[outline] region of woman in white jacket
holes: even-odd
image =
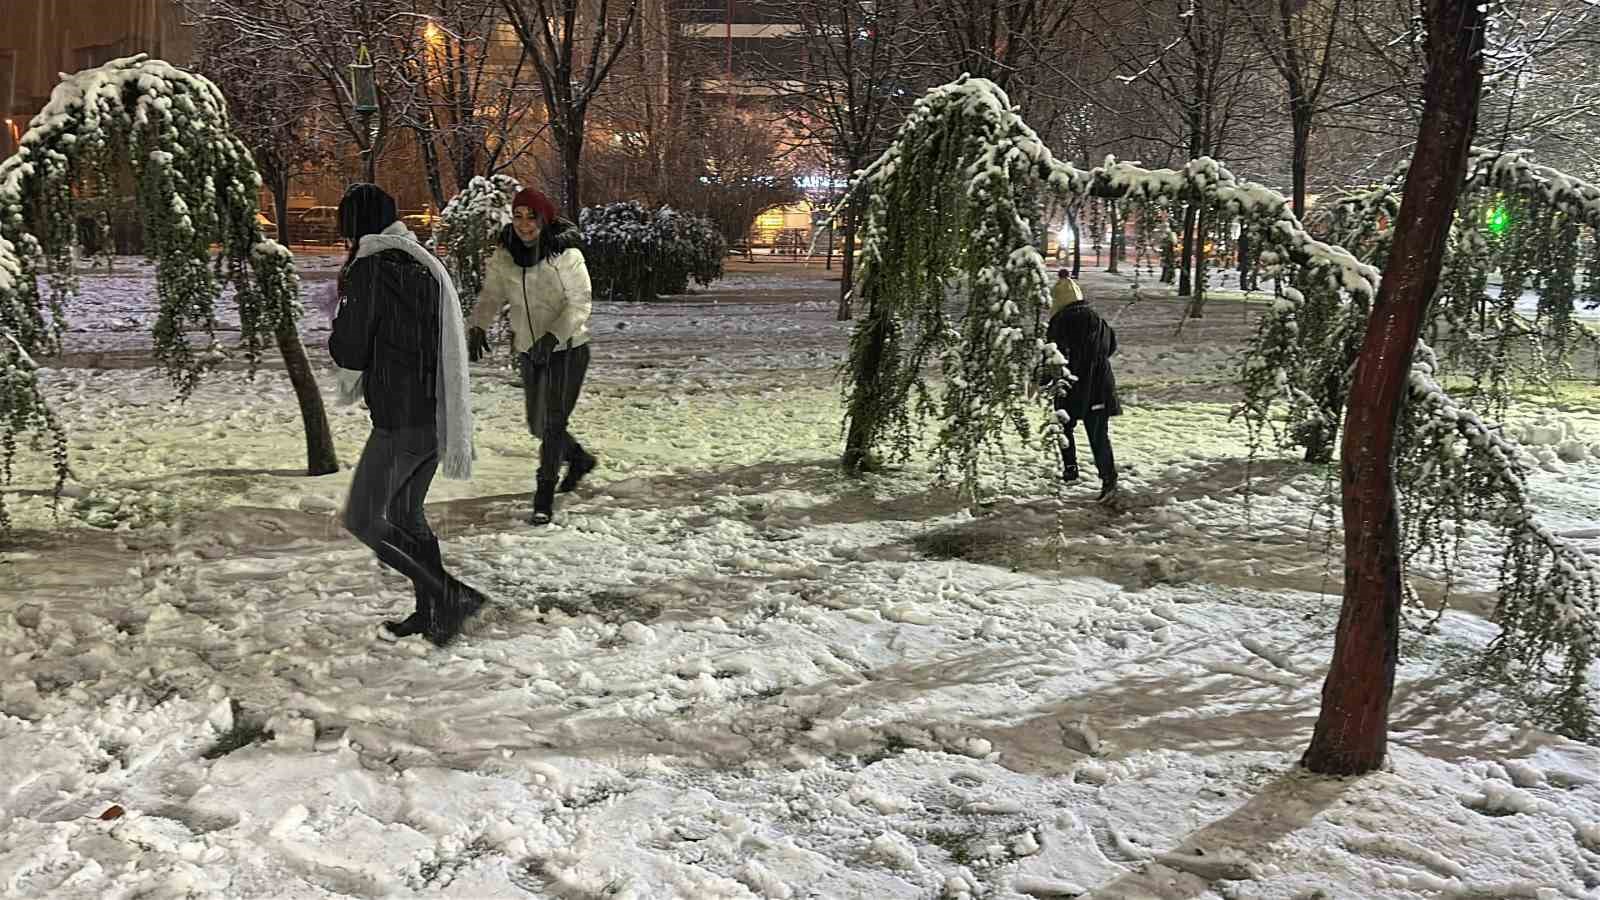
[[[471,359],[476,362],[489,350],[487,332],[503,309],[507,312],[524,387],[526,416],[530,433],[541,439],[540,462],[536,478],[531,524],[542,525],[552,521],[555,492],[570,492],[597,464],[568,430],[569,419],[580,394],[590,357],[591,284],[576,225],[558,217],[556,207],[543,193],[525,188],[514,197],[512,221],[501,234],[501,244],[487,264],[484,283],[470,317],[469,346]],[[563,463],[568,467],[564,479],[559,472]]]

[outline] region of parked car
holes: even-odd
[[[401,217],[402,221],[418,241],[425,242],[430,239],[439,219],[437,215],[428,211],[406,214]]]
[[[293,236],[296,241],[307,243],[335,243],[337,239],[337,206],[313,206],[300,213]]]
[[[257,226],[265,238],[271,240],[278,240],[278,230],[276,224],[262,212],[258,211],[256,219]]]

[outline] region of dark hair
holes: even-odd
[[[398,220],[397,206],[393,198],[377,185],[369,183],[356,183],[348,187],[338,206],[338,234],[352,242],[339,275],[339,294],[345,296],[345,277],[351,264],[355,261],[361,237],[379,233]]]
[[[1066,268],[1061,268],[1058,272],[1058,277],[1064,277],[1062,278],[1070,277],[1070,270]]]

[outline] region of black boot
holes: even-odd
[[[421,588],[417,588],[416,609],[403,620],[385,621],[382,626],[393,638],[398,639],[422,633],[426,630],[427,624],[433,615],[434,605],[432,599],[425,594]]]
[[[436,646],[443,647],[452,642],[459,634],[466,620],[477,614],[486,603],[485,595],[451,575],[446,574],[447,586],[443,600],[435,604],[425,629],[426,638]]]
[[[1101,491],[1095,502],[1102,504],[1115,504],[1119,496],[1119,491],[1116,479],[1114,478],[1103,481]]]
[[[597,464],[596,458],[579,448],[577,452],[578,454],[570,463],[567,471],[557,488],[558,493],[567,493],[576,489],[582,479],[596,468]]]
[[[533,496],[533,511],[529,520],[530,524],[537,525],[545,525],[550,523],[553,518],[554,495],[556,490],[556,484],[554,480],[540,478],[536,483],[536,489]]]
[[[403,620],[383,622],[383,627],[393,638],[398,639],[423,633],[433,615],[436,602],[435,588],[421,581],[414,581],[415,610]],[[443,573],[442,560],[439,544],[435,537],[420,543],[416,549],[415,559],[431,573]]]

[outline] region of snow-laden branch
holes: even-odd
[[[917,445],[922,419],[937,412],[941,425],[936,445],[941,474],[956,469],[963,489],[976,493],[980,452],[1001,449],[999,437],[1009,423],[1025,434],[1020,400],[1039,373],[1058,365],[1059,353],[1043,340],[1041,317],[1049,281],[1036,245],[1043,201],[1052,197],[1071,207],[1097,197],[1142,204],[1144,216],[1183,203],[1206,211],[1208,220],[1237,220],[1257,251],[1260,275],[1274,284],[1275,302],[1265,311],[1241,372],[1248,396],[1242,411],[1255,441],[1280,420],[1276,407],[1287,407],[1290,439],[1329,457],[1381,273],[1347,249],[1312,237],[1277,191],[1239,179],[1213,159],[1195,159],[1180,169],[1150,169],[1113,160],[1087,171],[1057,160],[990,81],[966,78],[930,91],[918,100],[890,147],[856,177],[847,199],[865,211],[859,292],[869,308],[852,341],[847,463],[889,440],[902,457]],[[1523,488],[1513,445],[1475,415],[1464,411],[1433,379],[1433,352],[1425,347],[1412,381],[1412,412],[1427,411],[1409,447],[1429,446],[1445,460],[1476,470],[1483,491],[1451,514],[1488,515],[1514,548],[1503,569],[1501,617],[1507,644],[1526,661],[1552,648],[1566,654],[1569,672],[1583,670],[1592,656],[1595,566],[1580,548],[1563,542],[1536,521]],[[1469,176],[1502,189],[1531,193],[1589,223],[1600,208],[1600,193],[1578,180],[1532,164],[1521,154],[1478,154]],[[1383,223],[1399,210],[1394,184],[1339,201],[1337,231],[1358,238],[1372,261],[1382,257]],[[1413,509],[1429,502],[1427,478],[1400,485]],[[943,367],[943,394],[935,403],[923,367],[937,358]],[[966,294],[964,314],[950,316],[951,288]],[[1529,592],[1524,575],[1549,588],[1547,594]],[[1417,528],[1407,533],[1414,543],[1430,536]],[[1416,476],[1422,467],[1402,466],[1402,476]]]
[[[24,355],[58,351],[66,302],[76,290],[72,275],[81,203],[117,185],[123,171],[132,174],[143,219],[147,254],[156,262],[161,308],[155,327],[155,350],[183,397],[191,391],[210,362],[210,354],[195,352],[186,333],[197,327],[213,343],[214,305],[222,290],[209,246],[222,245],[225,278],[234,285],[245,354],[253,365],[281,327],[290,326],[299,314],[298,286],[290,256],[264,241],[256,217],[260,180],[248,150],[231,131],[223,95],[209,80],[140,54],[64,77],[22,138],[19,150],[0,164],[0,333]],[[20,429],[45,430],[55,437],[58,489],[66,474],[65,442],[34,380],[15,375],[28,370],[19,356],[8,360],[6,391],[0,395],[0,441],[10,450]],[[42,262],[52,285],[48,328],[36,269]]]

